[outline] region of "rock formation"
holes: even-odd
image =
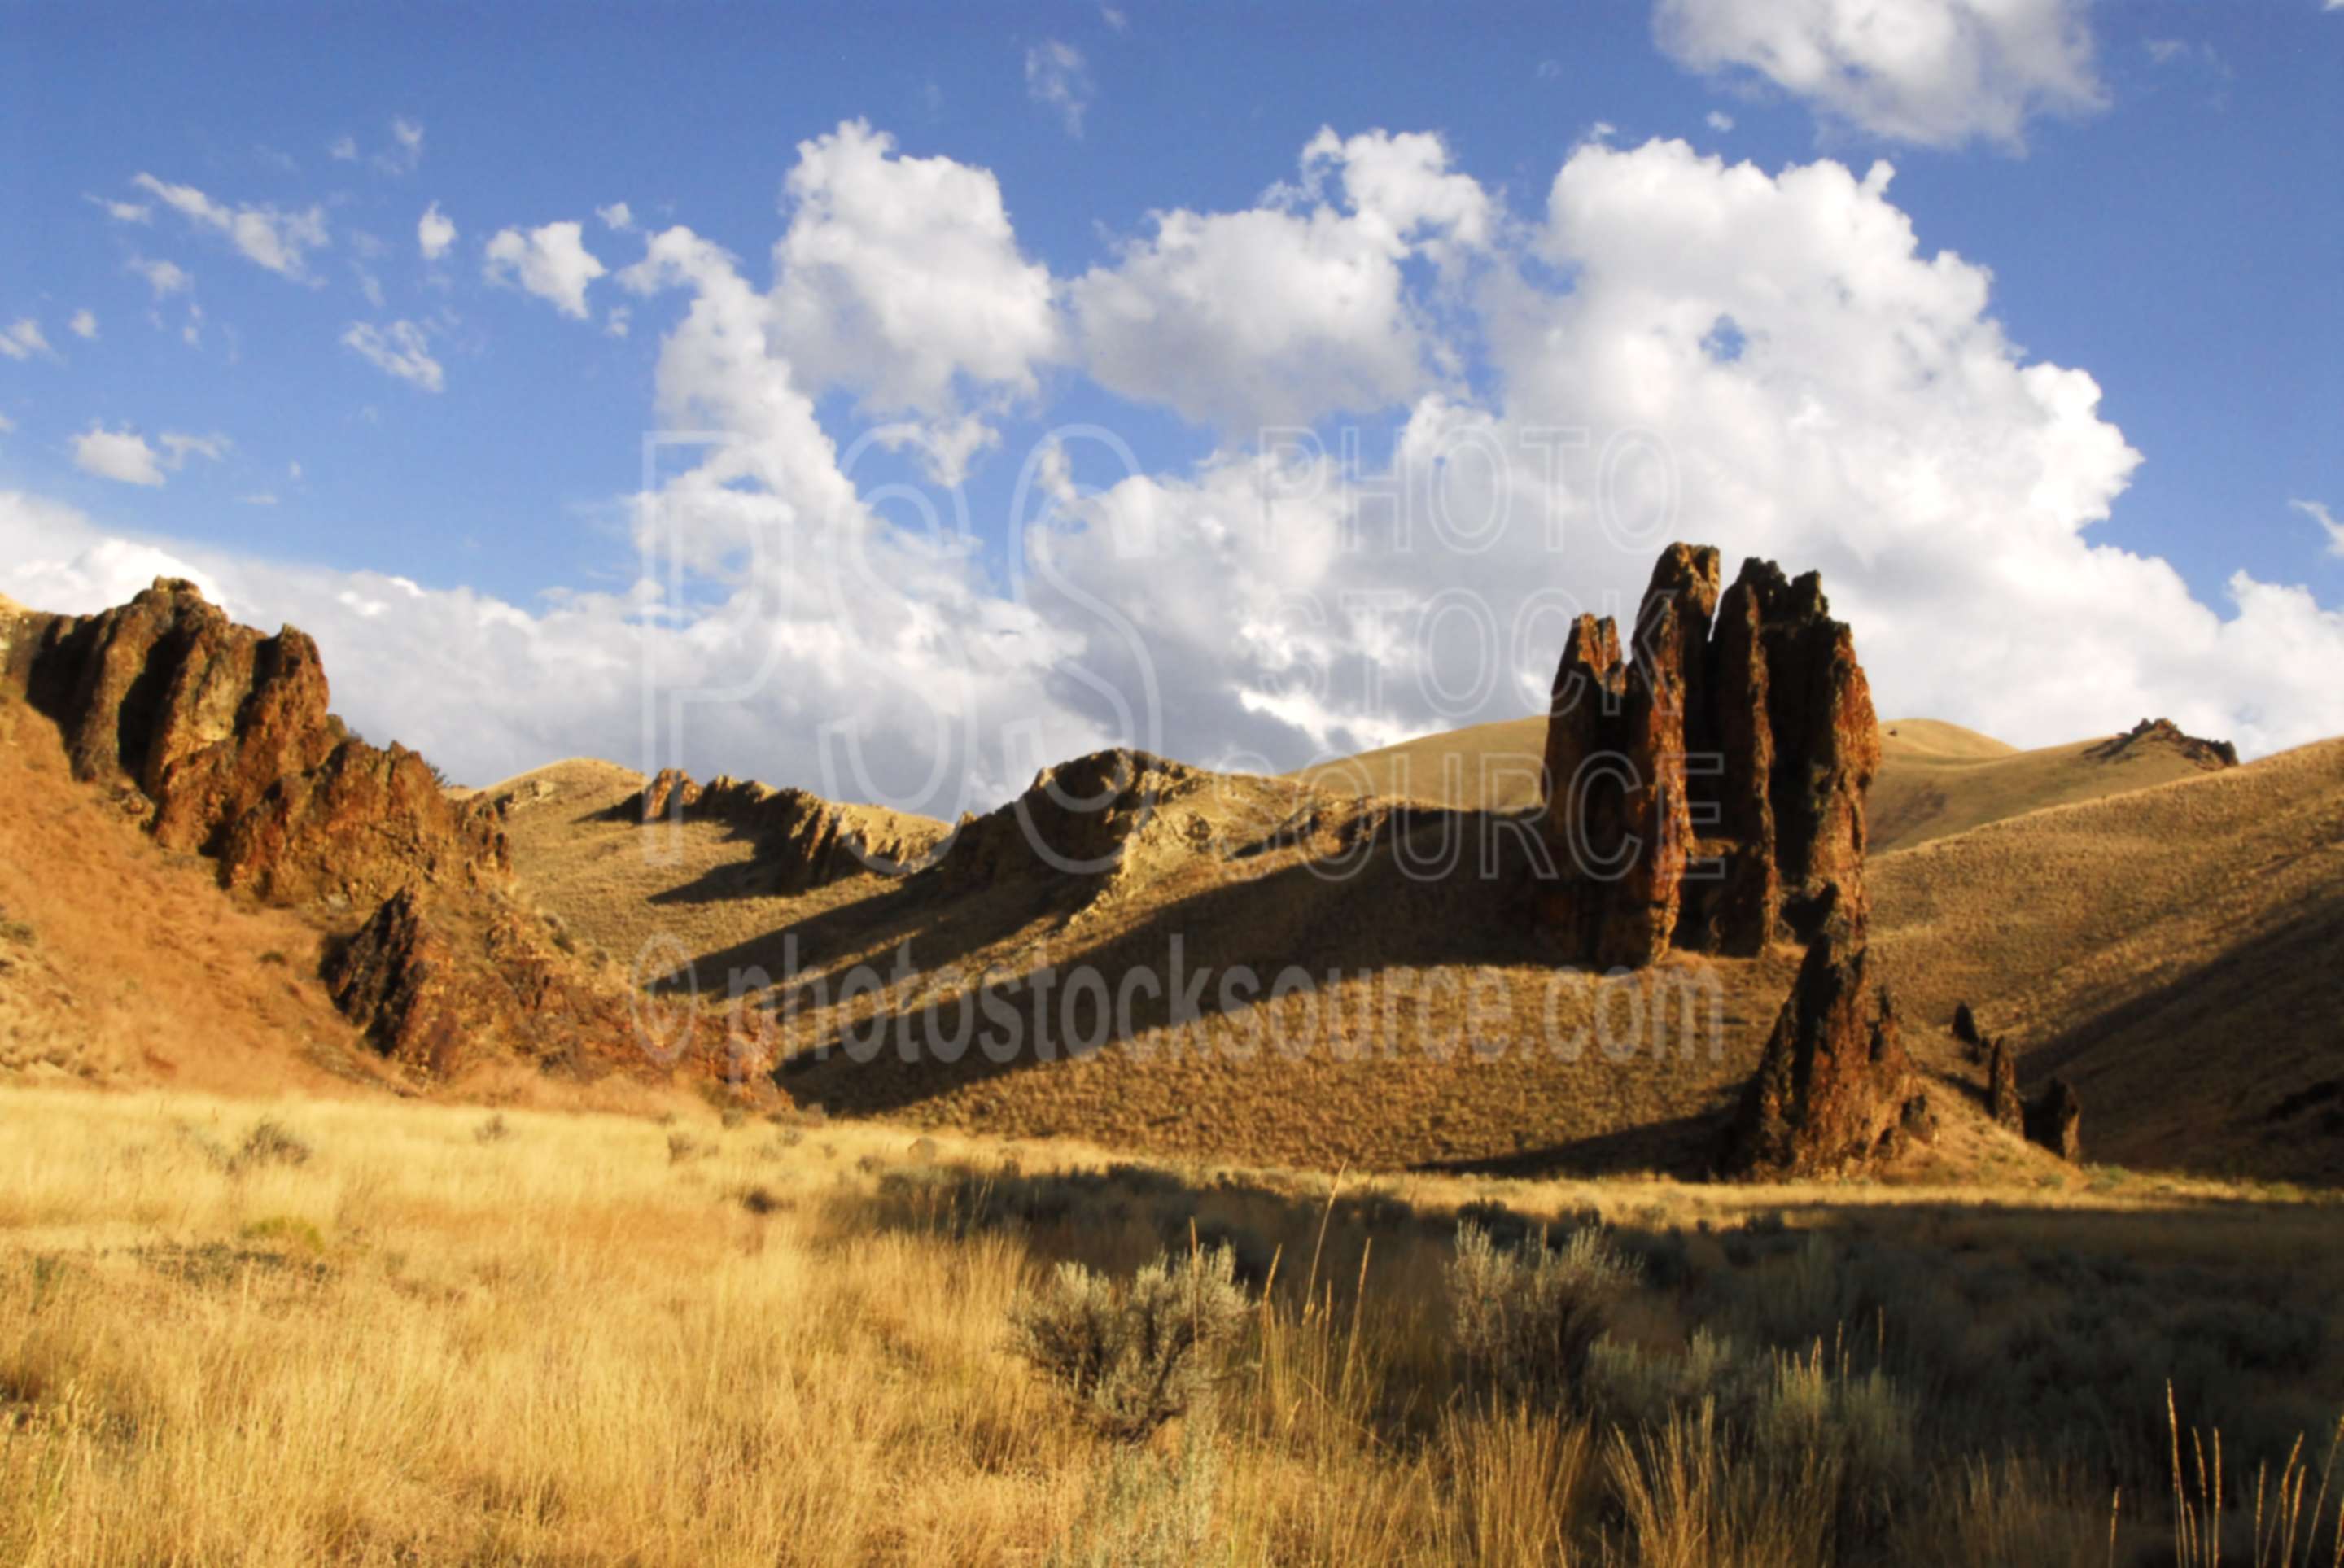
[[[655,775],[638,794],[619,806],[618,812],[650,826],[664,821],[716,821],[756,839],[758,865],[773,877],[776,891],[799,891],[863,871],[902,875],[926,866],[950,834],[945,825],[931,819],[874,806],[837,804],[798,788],[777,789],[722,775],[701,786],[679,769],[667,769]]]
[[[450,802],[427,762],[399,746],[383,751],[350,736],[329,712],[327,679],[314,642],[289,626],[272,638],[235,623],[185,580],[160,578],[126,605],[93,616],[52,619],[34,653],[27,688],[33,702],[58,722],[77,779],[123,787],[161,844],[217,858],[223,883],[283,904],[331,899],[365,906],[415,880],[470,885],[501,880],[508,869],[504,842],[487,807]]]
[[[1721,596],[1717,550],[1678,543],[1661,555],[1640,608],[1626,661],[1612,621],[1582,615],[1570,630],[1554,684],[1545,755],[1548,842],[1560,871],[1539,902],[1570,958],[1604,967],[1648,965],[1672,947],[1747,956],[1783,936],[1809,939],[1833,907],[1860,929],[1865,917],[1864,795],[1881,760],[1875,715],[1847,626],[1832,618],[1816,573],[1789,582],[1773,564],[1752,558]]]
[[[2147,749],[2172,749],[2208,771],[2238,766],[2238,759],[2234,742],[2212,740],[2187,735],[2167,719],[2143,719],[2133,729],[2086,749],[2085,756],[2099,761],[2115,761]]]
[[[2015,1060],[2006,1043],[1996,1039],[1988,1045],[1988,1110],[1993,1121],[2016,1134],[2026,1134],[2026,1115],[2024,1103],[2017,1086]]]
[[[1209,782],[1212,776],[1142,750],[1116,748],[1087,755],[1041,771],[1023,795],[983,816],[964,819],[936,866],[940,890],[958,893],[1036,870],[1090,881],[1122,869],[1136,843],[1158,819],[1167,806]]]
[[[1967,1050],[1974,1060],[1983,1052],[1985,1043],[1970,1005],[1965,1000],[1957,1002],[1952,1023],[1952,1033]]]
[[[357,931],[330,950],[322,973],[335,1002],[380,1052],[422,1078],[447,1079],[484,1060],[515,1060],[547,1072],[563,1069],[585,1077],[607,1070],[636,1042],[651,1047],[652,1066],[692,1038],[687,1015],[667,1003],[638,996],[567,958],[545,925],[502,899],[456,900],[409,886],[388,899]]]
[[[1935,1120],[1924,1094],[1918,1093],[1888,991],[1875,978],[1858,917],[1827,894],[1824,919],[1781,1010],[1726,1138],[1722,1163],[1727,1174],[1794,1179],[1839,1173],[1895,1153],[1910,1140],[1934,1134]]]
[[[11,655],[33,703],[58,723],[76,778],[113,789],[166,847],[212,856],[221,882],[272,904],[308,909],[331,938],[323,976],[336,1002],[384,1053],[422,1077],[443,1077],[500,1054],[586,1073],[645,1067],[634,1007],[621,983],[570,959],[549,926],[512,900],[509,855],[495,808],[483,799],[452,801],[427,761],[399,745],[379,749],[353,736],[328,711],[328,685],[314,642],[289,626],[272,637],[234,623],[187,581],[160,578],[126,605],[86,618],[47,618],[28,657]]]
[[[2026,1110],[2026,1136],[2070,1163],[2080,1163],[2083,1156],[2080,1131],[2081,1111],[2080,1100],[2073,1087],[2063,1079],[2053,1078],[2039,1099]]]

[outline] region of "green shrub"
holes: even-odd
[[[1252,1305],[1236,1280],[1234,1254],[1225,1248],[1192,1250],[1177,1261],[1161,1253],[1127,1282],[1118,1282],[1076,1262],[1061,1263],[1042,1287],[1019,1298],[1010,1313],[1015,1349],[1072,1400],[1086,1419],[1105,1435],[1127,1442],[1141,1442],[1167,1422],[1179,1416],[1224,1377]]]

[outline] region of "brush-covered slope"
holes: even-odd
[[[1884,763],[1868,800],[1873,851],[1879,855],[2046,808],[2098,799],[2219,769],[2227,765],[2204,744],[2155,723],[2130,734],[2024,751],[1941,720],[1903,719],[1883,724]]]
[[[2214,770],[2221,766],[2177,733],[2154,727],[2137,737],[2108,737],[2028,751],[1944,720],[1905,719],[1881,726],[1883,759],[1867,800],[1871,853],[1881,854],[2043,808],[2099,799]],[[1326,790],[1420,801],[1462,809],[1522,809],[1540,802],[1546,719],[1534,717],[1471,726],[1312,766],[1291,776]]]
[[[1112,1146],[1321,1168],[1510,1164],[1602,1168],[1705,1163],[1720,1116],[1749,1075],[1797,961],[1795,950],[1744,960],[1678,960],[1612,982],[1562,968],[1514,896],[1532,826],[1508,817],[1366,801],[1278,779],[1215,774],[1136,752],[1106,752],[1054,769],[1020,799],[965,826],[931,868],[905,877],[861,873],[795,892],[761,863],[757,839],[714,820],[644,823],[625,809],[643,779],[598,763],[568,762],[497,786],[518,875],[578,941],[698,989],[706,1029],[737,1030],[746,1061],[773,1062],[789,1093],[840,1110],[1026,1136],[1073,1134]],[[1102,811],[1064,813],[1065,799],[1113,802]]]
[[[2344,1025],[2338,1006],[2344,969],[2344,739],[2097,800],[2031,811],[1874,860],[1874,937],[1907,1017],[1938,1027],[1966,1000],[1988,1033],[2010,1039],[2030,1087],[2055,1072],[2075,1083],[2084,1099],[2086,1151],[2097,1161],[2344,1181]],[[1933,1026],[1921,1038],[1947,1054],[1946,1037]]]

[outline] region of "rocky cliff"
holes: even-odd
[[[702,786],[677,769],[667,769],[655,775],[638,796],[621,805],[619,811],[649,826],[664,821],[705,820],[722,822],[756,839],[758,865],[772,876],[775,891],[800,891],[865,870],[898,876],[926,867],[951,834],[945,825],[932,819],[874,806],[834,803],[803,789],[773,787],[721,775]]]
[[[164,846],[212,858],[221,884],[267,904],[308,911],[328,934],[324,978],[337,1003],[382,1053],[419,1077],[442,1079],[500,1057],[592,1076],[618,1068],[656,1073],[668,1062],[644,1057],[635,1008],[621,979],[576,961],[549,926],[514,898],[507,844],[495,809],[486,799],[452,800],[423,758],[398,745],[379,749],[354,736],[329,711],[329,689],[315,643],[289,626],[272,636],[234,623],[189,582],[160,578],[126,605],[88,617],[44,618],[29,646],[11,656],[31,702],[57,724],[75,777],[112,794]]]

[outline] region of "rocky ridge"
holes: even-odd
[[[324,976],[337,1003],[383,1054],[421,1079],[445,1079],[500,1055],[594,1074],[638,1063],[634,1011],[621,985],[572,960],[551,930],[514,899],[508,848],[494,808],[485,799],[453,800],[424,759],[403,747],[378,748],[351,734],[330,711],[328,684],[314,641],[290,626],[271,636],[236,623],[185,579],[160,578],[125,605],[88,617],[22,617],[9,643],[29,701],[57,724],[76,779],[106,789],[165,847],[210,857],[222,884],[269,905],[310,910],[330,936]]]

